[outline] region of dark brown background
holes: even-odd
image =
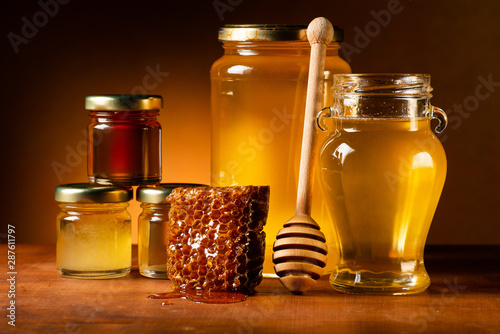
[[[499,122],[500,83],[490,89],[481,88],[481,78],[500,82],[500,1],[441,0],[437,1],[401,0],[383,26],[375,20],[375,14],[394,5],[395,1],[263,1],[238,0],[202,1],[144,1],[139,2],[74,0],[58,5],[58,11],[44,23],[41,4],[33,1],[9,1],[8,5],[2,4],[2,105],[2,223],[1,240],[6,241],[6,224],[16,225],[18,242],[55,243],[55,219],[58,209],[53,199],[54,188],[57,184],[86,181],[86,156],[76,153],[76,158],[67,160],[68,149],[83,152],[85,137],[82,132],[89,121],[83,106],[84,97],[89,94],[138,92],[149,67],[170,74],[147,93],[164,95],[165,107],[160,118],[164,131],[163,146],[164,182],[209,182],[209,72],[212,62],[222,55],[222,46],[217,40],[217,29],[225,23],[307,23],[316,16],[324,16],[345,30],[346,42],[343,47],[351,53],[343,53],[355,72],[414,72],[431,74],[434,93],[433,104],[447,110],[451,121],[443,139],[448,158],[448,178],[428,239],[428,243],[453,244],[500,244],[499,146],[500,136],[497,130]],[[38,32],[15,52],[7,36],[11,32],[21,36],[24,17],[32,23],[34,15],[39,21]],[[58,177],[52,166],[55,161],[72,169]],[[213,3],[225,3],[228,7],[220,17]],[[136,217],[140,212],[137,203],[132,203],[131,214]],[[466,113],[459,114],[455,106],[463,105]],[[369,34],[363,40],[360,31]]]

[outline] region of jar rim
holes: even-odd
[[[334,74],[333,96],[337,98],[352,98],[375,97],[411,98],[426,99],[432,98],[432,87],[430,86],[431,76],[428,74],[412,73],[353,73],[349,74]]]
[[[407,76],[422,77],[430,78],[430,74],[422,73],[405,73],[403,72],[399,73],[379,72],[380,73],[374,72],[376,73],[343,73],[335,74],[336,76],[343,77],[403,77]]]

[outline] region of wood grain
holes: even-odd
[[[161,305],[161,300],[146,299],[149,294],[170,291],[170,281],[143,278],[137,271],[135,255],[133,272],[126,277],[110,280],[78,280],[62,278],[56,273],[55,258],[55,245],[17,245],[16,328],[8,327],[5,308],[7,304],[6,284],[2,284],[1,298],[3,313],[0,325],[0,333],[223,333],[434,333],[500,333],[500,246],[443,246],[427,247],[425,260],[432,282],[430,288],[421,294],[406,296],[365,296],[344,294],[337,292],[331,288],[326,277],[322,277],[308,294],[303,296],[292,295],[275,279],[265,279],[257,289],[257,294],[249,297],[242,303],[222,305],[197,304],[186,300],[173,300],[173,305]],[[2,267],[2,281],[5,282],[6,268],[5,263]],[[7,254],[6,244],[1,244],[0,253]]]

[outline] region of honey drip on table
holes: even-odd
[[[226,304],[240,302],[246,300],[247,295],[243,293],[239,292],[223,291],[211,291],[200,289],[182,288],[184,289],[178,289],[170,292],[150,295],[147,297],[150,299],[175,299],[179,298],[183,299],[187,299],[197,303],[214,304]],[[172,303],[167,301],[162,304],[164,305],[169,305]]]

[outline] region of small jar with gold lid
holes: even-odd
[[[88,174],[90,182],[105,185],[133,186],[137,185],[158,184],[161,180],[161,126],[157,119],[162,108],[162,97],[158,95],[92,95],[86,97],[85,106],[91,116],[91,120],[88,127],[89,136],[88,153]]]
[[[55,200],[59,203],[60,212],[57,217],[56,263],[58,272],[62,277],[85,279],[102,279],[119,277],[127,275],[130,271],[131,265],[131,217],[127,210],[128,202],[133,198],[133,191],[131,187],[125,188],[106,186],[97,186],[86,183],[58,185],[55,190]]]
[[[142,202],[141,207],[144,209],[138,219],[138,253],[139,271],[141,275],[151,278],[168,279],[167,270],[167,229],[169,217],[170,203],[166,199],[173,189],[180,187],[186,188],[190,187],[207,186],[202,184],[165,183],[155,186],[142,186],[138,188],[136,196],[138,202]]]

